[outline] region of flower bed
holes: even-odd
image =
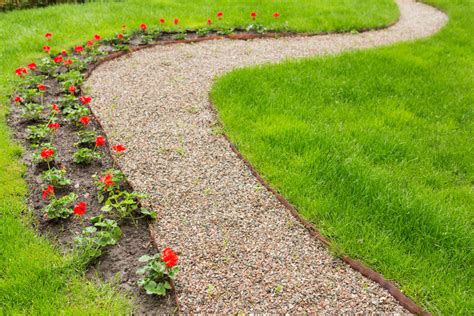
[[[193,31],[167,32],[160,26],[151,28],[142,23],[139,30],[126,31],[126,26],[112,39],[102,39],[100,35],[96,35],[84,45],[79,45],[70,50],[58,50],[54,46],[54,34],[45,33],[45,44],[42,48],[46,55],[41,61],[31,63],[14,71],[23,80],[12,98],[12,110],[8,120],[16,138],[24,145],[25,151],[23,156],[27,169],[25,176],[30,188],[29,204],[37,216],[37,225],[41,233],[53,236],[65,252],[71,252],[78,267],[93,266],[100,272],[112,279],[114,272],[120,272],[123,286],[134,291],[143,311],[160,309],[164,312],[174,311],[176,307],[172,300],[150,300],[143,292],[135,289],[137,284],[143,287],[147,294],[166,295],[167,290],[172,288],[172,280],[177,273],[178,256],[168,247],[154,256],[151,247],[147,236],[143,236],[143,231],[158,214],[142,207],[140,201],[147,196],[133,190],[123,173],[119,170],[116,162],[127,150],[122,144],[109,144],[98,122],[89,108],[92,98],[82,91],[82,82],[98,63],[126,52],[161,43],[207,40],[225,36],[245,39],[266,36],[266,28],[255,23],[257,15],[253,11],[251,17],[253,21],[245,30],[224,29],[212,30],[214,22],[208,19],[208,28]],[[148,263],[137,272],[143,277],[139,281],[136,272],[140,264],[137,260]],[[223,19],[223,12],[218,12],[217,20]],[[176,17],[171,23],[177,25],[181,22]],[[163,18],[159,20],[160,25],[167,23]],[[118,242],[122,247],[114,247]]]

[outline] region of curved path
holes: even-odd
[[[208,93],[215,77],[239,67],[278,62],[284,59],[336,53],[349,50],[373,47],[429,36],[439,30],[447,21],[446,15],[432,7],[409,0],[397,0],[401,13],[400,21],[387,29],[357,34],[340,34],[245,41],[225,40],[154,47],[105,63],[93,72],[87,83],[94,98],[93,111],[100,120],[111,141],[124,143],[129,149],[121,160],[121,166],[136,190],[150,193],[150,206],[157,210],[159,218],[155,226],[158,243],[175,248],[180,254],[180,270],[176,290],[181,312],[230,313],[244,312],[289,313],[310,312],[340,313],[347,312],[406,312],[388,292],[332,256],[322,243],[310,236],[308,232],[271,193],[262,188],[239,157],[229,149],[229,142],[213,128],[216,118],[209,104]]]

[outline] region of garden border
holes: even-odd
[[[230,39],[233,40],[249,40],[265,38],[274,38],[300,36],[315,36],[327,34],[336,34],[344,32],[312,33],[278,33],[272,32],[263,34],[247,33],[242,33],[230,35],[201,37],[193,39],[181,40],[172,40],[158,41],[143,45],[132,47],[127,51],[114,52],[105,56],[94,63],[92,63],[84,74],[84,79],[87,80],[95,69],[102,64],[109,61],[131,54],[137,51],[162,45],[161,46],[187,43],[188,44],[206,41]],[[427,316],[431,314],[416,303],[402,292],[394,282],[388,280],[382,275],[360,261],[345,255],[341,258],[347,265],[367,278],[378,284],[385,289],[404,307],[410,312],[419,315]],[[295,207],[279,193],[269,185],[245,157],[241,154],[237,148],[231,141],[227,134],[223,133],[224,137],[228,143],[231,149],[246,166],[257,180],[263,186],[282,203],[292,216],[305,227],[312,237],[323,243],[326,247],[330,247],[330,241],[319,232],[315,225],[304,219]],[[151,242],[156,249],[160,252],[160,248],[156,239],[156,232],[153,227],[149,223],[148,228]],[[381,28],[367,29],[359,31],[360,33],[387,28],[398,22],[398,18],[394,23]],[[209,102],[209,108],[218,119],[218,114],[216,108]],[[92,114],[98,123],[100,128],[104,131],[101,123],[91,108]],[[176,303],[179,314],[180,309],[179,302],[175,294]],[[171,282],[172,290],[175,291],[175,287],[173,282]],[[134,187],[129,183],[132,188]]]

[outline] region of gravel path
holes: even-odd
[[[312,237],[269,192],[263,189],[238,157],[231,151],[225,137],[215,134],[212,127],[217,118],[209,108],[208,92],[215,77],[239,67],[278,62],[283,59],[337,53],[348,50],[379,46],[428,36],[439,30],[447,21],[446,15],[429,6],[409,0],[397,0],[401,13],[400,21],[388,29],[358,34],[333,35],[240,41],[224,40],[156,47],[140,51],[102,65],[92,75],[87,82],[94,99],[92,107],[112,142],[124,143],[129,149],[121,160],[121,165],[136,190],[151,194],[150,205],[158,211],[159,217],[156,227],[159,242],[174,248],[179,252],[181,269],[177,282],[177,295],[182,313],[230,313],[245,312],[288,313],[311,312],[339,313],[350,312],[406,312],[389,293],[333,257],[323,245]]]

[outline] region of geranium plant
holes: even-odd
[[[67,178],[66,174],[66,170],[64,169],[51,168],[51,169],[42,172],[41,177],[45,183],[53,185],[55,187],[59,187],[59,188],[68,186],[71,184],[71,180]]]
[[[79,255],[77,258],[85,265],[94,259],[100,256],[104,247],[115,245],[121,237],[122,233],[120,228],[115,220],[105,218],[103,215],[90,218],[92,225],[84,228],[81,234],[74,239],[76,251]]]
[[[31,141],[32,143],[36,144],[46,139],[49,135],[51,131],[51,130],[48,126],[48,124],[41,124],[37,125],[32,125],[27,127],[28,134],[27,139]]]
[[[178,261],[178,257],[176,253],[169,248],[165,248],[161,254],[156,254],[153,256],[145,255],[139,258],[139,261],[148,263],[137,271],[137,274],[144,276],[138,281],[138,285],[143,287],[146,291],[147,294],[154,295],[165,296],[167,291],[171,289],[170,280],[174,279],[178,273],[178,269],[177,265]]]
[[[39,121],[43,112],[44,107],[40,104],[32,103],[28,103],[23,106],[23,107],[21,116],[25,119],[31,121]]]
[[[121,185],[126,181],[126,177],[120,170],[114,169],[109,169],[102,173],[101,176],[95,175],[94,178],[96,179],[97,193],[98,200],[101,204],[109,194],[109,192],[113,192],[120,189]]]
[[[112,213],[117,216],[121,219],[130,218],[134,219],[133,214],[137,212],[143,215],[148,216],[155,218],[157,213],[151,212],[139,206],[139,199],[147,198],[146,194],[134,192],[122,191],[116,190],[118,191],[110,191],[107,199],[104,205],[101,210],[107,213]]]
[[[74,153],[73,158],[74,162],[81,165],[87,165],[91,164],[94,160],[99,160],[102,156],[102,154],[93,150],[94,149],[86,148],[80,148]]]
[[[77,200],[77,196],[74,192],[60,198],[52,197],[49,204],[44,208],[44,212],[48,220],[52,220],[60,218],[68,218],[73,212],[73,203]]]

